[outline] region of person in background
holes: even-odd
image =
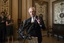
[[[0,17],[0,41],[1,43],[5,43],[6,31],[6,17],[4,16],[5,14],[5,12],[1,12]]]
[[[31,7],[28,10],[30,16],[30,18],[27,19],[27,20],[25,20],[24,26],[29,27],[26,31],[28,31],[30,29],[30,27],[33,28],[30,30],[29,35],[33,37],[37,37],[38,43],[42,43],[42,34],[41,34],[41,27],[42,29],[46,29],[45,25],[42,19],[39,19],[39,17],[36,15],[36,12],[34,7]],[[33,27],[32,24],[33,24]],[[27,24],[28,24],[28,25]],[[27,25],[27,26],[26,25]],[[32,27],[31,26],[32,26]],[[25,29],[25,28],[24,28]]]
[[[10,37],[12,39],[12,43],[13,43],[13,20],[11,19],[11,15],[9,15],[7,16],[6,25],[6,30],[8,43],[10,43]]]

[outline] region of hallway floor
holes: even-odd
[[[62,39],[61,39],[58,41],[56,37],[50,37],[44,36],[43,39],[42,43],[64,43],[64,40]],[[24,43],[21,41],[15,40],[13,43]],[[25,42],[26,43],[27,43],[27,41]],[[11,43],[11,41],[9,42]],[[6,43],[7,43],[7,42],[6,41]]]
[[[50,34],[48,38],[46,32],[46,31],[41,32],[43,33],[43,38],[42,43],[64,43],[64,39],[60,38],[58,42],[57,37],[52,37]],[[13,43],[24,43],[22,41],[24,40],[14,40]],[[28,43],[26,39],[25,43]],[[10,43],[12,43],[11,40]],[[7,41],[5,42],[7,43]]]

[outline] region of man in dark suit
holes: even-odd
[[[33,37],[37,37],[38,41],[38,43],[42,43],[42,39],[41,28],[44,29],[45,29],[45,26],[43,20],[40,20],[40,19],[36,14],[35,8],[34,7],[30,7],[28,11],[30,16],[32,16],[30,18],[25,21],[24,25],[25,27],[23,28],[27,27],[29,28],[26,28],[26,32],[27,31],[29,35]],[[26,25],[27,25],[28,26],[26,26]],[[28,31],[29,31],[30,32],[28,32]]]

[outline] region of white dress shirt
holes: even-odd
[[[33,23],[35,21],[35,17],[32,17],[31,19],[31,23]]]

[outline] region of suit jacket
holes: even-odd
[[[45,26],[43,21],[42,19],[40,25],[38,24],[36,20],[35,21],[34,23],[31,23],[31,18],[30,18],[26,20],[25,19],[23,30],[26,29],[26,32],[32,36],[38,37],[39,35],[41,37],[42,36],[41,33],[41,28],[44,29],[45,29]]]

